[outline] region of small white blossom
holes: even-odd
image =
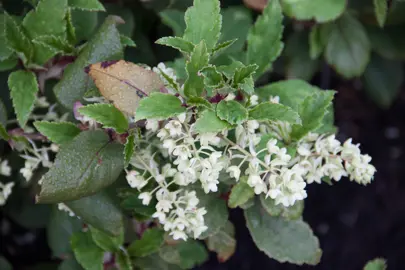
[[[133,171],[129,171],[126,176],[126,179],[129,185],[133,188],[141,189],[148,183],[144,178],[138,171],[132,170]]]
[[[38,97],[35,102],[35,106],[41,108],[48,108],[50,105],[45,96],[41,96],[43,97]]]
[[[137,197],[142,200],[142,204],[145,205],[149,205],[150,202],[152,198],[151,194],[147,192],[144,192],[142,193]]]
[[[253,106],[258,104],[258,99],[259,99],[257,95],[251,95],[249,101],[250,101],[250,105],[251,105]]]
[[[237,97],[232,93],[230,93],[226,96],[225,101],[230,101],[235,99]]]
[[[174,138],[179,136],[182,135],[182,125],[180,121],[174,120],[170,120],[165,126],[165,127],[168,131],[170,135],[170,136]]]
[[[235,178],[237,182],[239,180],[241,172],[240,168],[237,166],[231,166],[227,168],[226,173],[227,171],[230,175],[230,177]]]
[[[24,168],[22,168],[21,167],[20,172],[26,180],[26,181],[30,181],[33,175],[33,172],[37,167],[39,163],[39,161],[28,159],[25,162]]]
[[[75,214],[66,204],[62,203],[58,203],[58,210],[67,212],[71,217],[75,216]]]
[[[275,97],[271,96],[270,95],[269,101],[272,103],[276,103],[277,105],[280,101],[280,100],[279,96],[273,96]]]
[[[59,151],[59,146],[56,144],[52,143],[50,147],[51,151],[56,153],[57,152]]]
[[[6,202],[9,196],[11,195],[13,186],[14,186],[14,182],[10,182],[6,184],[4,184],[0,182],[0,206],[5,205]]]
[[[199,139],[202,146],[210,146],[208,145],[216,146],[220,143],[221,139],[218,137],[216,133],[203,133],[205,134],[201,134],[196,138]]]
[[[146,122],[146,129],[152,131],[152,132],[156,132],[158,130],[159,126],[159,121],[155,119],[148,119]]]
[[[8,164],[8,160],[3,160],[0,164],[0,175],[9,176],[11,176],[11,168]],[[0,160],[1,162],[1,158]]]

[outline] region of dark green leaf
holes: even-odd
[[[110,142],[108,135],[104,132],[99,130],[97,131],[85,131],[76,136],[73,141],[64,145],[57,155],[54,164],[51,168],[44,176],[40,194],[36,201],[43,203],[52,203],[56,202],[74,200],[97,193],[98,191],[111,184],[116,180],[123,169],[124,163],[122,158],[123,146],[117,143]]]
[[[33,55],[33,49],[32,44],[29,39],[21,28],[21,26],[15,21],[13,17],[12,17],[6,13],[4,15],[4,28],[6,41],[6,45],[15,52],[16,52],[18,56],[22,59],[23,63],[26,64],[30,61]]]
[[[191,53],[194,49],[194,45],[190,42],[180,37],[164,37],[159,39],[155,42],[158,44],[168,46],[178,50],[182,52],[187,54]]]
[[[155,253],[155,254],[145,257],[136,258],[135,263],[136,266],[143,270],[179,270],[182,269],[178,266],[174,264],[170,264],[163,260],[159,255],[159,254]]]
[[[71,242],[72,248],[74,252],[75,256],[77,260],[85,270],[103,270],[103,259],[104,251],[96,245],[93,241],[91,237],[91,232],[78,232],[72,235]]]
[[[378,258],[368,262],[364,268],[364,270],[385,270],[387,269],[386,262],[384,259]]]
[[[77,9],[93,11],[105,11],[105,9],[101,3],[97,0],[68,0],[68,4],[70,8]]]
[[[200,115],[196,122],[194,127],[197,132],[201,133],[218,132],[222,131],[231,127],[227,122],[222,120],[218,118],[215,112],[207,109]]]
[[[195,240],[188,240],[180,243],[174,246],[165,246],[160,249],[159,253],[162,258],[169,263],[175,264],[179,265],[182,269],[190,269],[203,263],[208,259],[208,253],[203,245],[199,242]]]
[[[116,263],[120,270],[132,270],[133,268],[131,260],[129,256],[125,250],[123,249],[124,250],[119,250],[115,255],[115,257]]]
[[[387,15],[388,9],[388,4],[386,0],[373,0],[374,7],[374,11],[377,19],[377,21],[380,27],[383,27],[385,23]]]
[[[11,270],[13,269],[11,264],[7,261],[5,257],[1,256],[0,257],[0,269],[5,270]]]
[[[131,159],[134,153],[135,145],[135,140],[134,142],[135,136],[136,135],[132,134],[128,136],[127,139],[124,150],[124,162],[125,162],[124,166],[126,167],[128,166]]]
[[[184,85],[184,93],[187,97],[196,96],[201,96],[204,89],[204,78],[197,73],[207,65],[208,65],[209,59],[209,55],[204,41],[203,41],[196,46],[191,54],[190,59],[187,63],[186,68],[188,77]]]
[[[132,195],[126,198],[122,201],[121,206],[123,209],[132,211],[136,214],[149,218],[156,212],[156,210],[153,204],[151,203],[148,205],[143,205],[141,200],[138,198],[138,194],[134,195]]]
[[[3,61],[11,57],[13,53],[13,50],[12,50],[8,47],[6,35],[5,30],[4,32],[6,25],[6,15],[4,14],[0,14],[0,29],[2,29],[2,31],[0,31],[0,61]]]
[[[111,236],[102,231],[97,229],[94,227],[90,227],[91,237],[92,235],[93,242],[97,244],[102,250],[110,252],[115,252],[119,251],[124,242],[124,231],[122,230],[118,236]]]
[[[83,115],[93,119],[97,122],[102,124],[106,128],[111,128],[115,129],[119,133],[124,133],[128,128],[128,122],[126,118],[123,113],[111,104],[106,104],[100,103],[102,104],[93,104],[82,107],[78,109],[79,113]]]
[[[169,27],[174,31],[175,36],[179,36],[177,37],[183,36],[186,26],[184,19],[184,12],[177,10],[171,9],[167,9],[160,12],[159,15],[163,23]]]
[[[7,120],[7,112],[5,107],[2,101],[0,99],[0,139],[8,140],[10,137],[7,132],[6,128]]]
[[[383,57],[394,60],[399,59],[405,59],[405,49],[404,51],[405,43],[405,36],[401,34],[403,30],[402,24],[397,26],[386,26],[382,29],[378,27],[373,27],[371,26],[367,27],[367,33],[373,50]]]
[[[83,10],[75,9],[74,10],[70,9],[71,19],[72,26],[68,26],[74,28],[75,40],[78,41],[88,40],[93,37],[95,31],[97,27],[102,20],[100,20],[97,12]]]
[[[219,262],[224,262],[228,260],[234,253],[236,248],[236,240],[234,234],[234,227],[232,223],[228,221],[224,227],[219,232],[212,236],[207,238],[206,242],[209,250],[217,253],[217,257]]]
[[[136,44],[135,43],[131,38],[124,35],[121,35],[120,37],[121,43],[123,47],[136,47]]]
[[[233,77],[233,81],[232,83],[234,88],[239,89],[239,88],[243,91],[248,94],[253,94],[254,92],[254,85],[253,76],[258,68],[259,67],[255,64],[251,64],[253,65],[243,66],[241,67],[236,69]]]
[[[264,102],[256,105],[253,109],[249,110],[249,118],[252,119],[262,121],[283,121],[296,124],[301,124],[301,120],[299,114],[295,111],[289,107],[284,105],[270,102]]]
[[[57,122],[39,121],[35,121],[34,125],[38,131],[48,138],[51,141],[58,144],[61,144],[69,142],[75,138],[81,131],[76,125],[70,122]]]
[[[58,270],[81,270],[83,269],[79,263],[73,258],[69,258],[69,259],[62,260],[64,261],[59,265]],[[67,241],[69,245],[69,241]]]
[[[186,111],[185,107],[183,107],[181,102],[176,96],[168,94],[158,93],[153,93],[148,97],[144,98],[140,100],[139,105],[136,111],[135,116],[136,121],[144,119],[167,119],[182,113]]]
[[[222,32],[219,42],[224,43],[230,41],[236,40],[227,50],[227,52],[241,52],[245,44],[248,32],[252,24],[252,16],[250,10],[244,7],[240,6],[232,6],[222,10],[223,21],[222,28]]]
[[[299,201],[296,201],[295,204],[289,207],[285,207],[281,204],[277,205],[275,205],[275,200],[274,200],[270,198],[266,198],[266,196],[262,194],[260,197],[260,201],[263,208],[264,209],[266,210],[269,215],[274,216],[280,216],[284,218],[289,220],[293,220],[301,218],[304,208],[304,202],[303,200]]]
[[[335,20],[337,18],[345,11],[346,7],[346,0],[302,0],[298,1],[292,0],[283,0],[283,8],[285,13],[289,16],[298,20],[310,20],[314,19],[318,22],[323,22]]]
[[[314,25],[311,29],[309,36],[309,55],[311,59],[315,59],[319,57],[322,53],[326,45],[322,35],[321,28],[319,25]]]
[[[164,231],[160,229],[156,228],[152,228],[147,230],[143,233],[141,240],[136,240],[128,247],[128,251],[129,255],[136,257],[145,257],[154,253],[158,251],[163,244],[164,242]]]
[[[227,101],[223,100],[217,105],[216,112],[217,116],[222,120],[224,120],[233,125],[236,124],[240,124],[247,120],[248,118],[248,112],[245,107],[240,104],[239,102],[233,100]]]
[[[13,55],[8,58],[2,61],[0,61],[0,72],[5,71],[7,71],[13,69],[17,66],[18,62],[18,59],[16,55]]]
[[[252,188],[248,185],[246,181],[246,177],[242,177],[236,185],[232,187],[228,202],[228,206],[231,208],[235,208],[239,206],[244,204],[249,201],[249,199],[253,198],[255,194],[253,188]]]

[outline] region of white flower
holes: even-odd
[[[249,186],[254,187],[257,185],[259,185],[263,182],[260,176],[258,175],[250,174],[252,175],[249,175],[247,182]]]
[[[6,184],[4,184],[0,182],[0,206],[5,204],[9,196],[11,195],[13,186],[14,186],[14,182],[10,182]]]
[[[238,181],[240,177],[241,171],[239,167],[237,166],[231,166],[227,168],[226,173],[227,171],[230,175],[230,177],[232,177],[236,179]]]
[[[165,126],[165,127],[168,131],[171,137],[177,137],[181,135],[182,135],[182,125],[180,121],[174,120],[170,120]]]
[[[174,140],[172,139],[165,139],[163,142],[163,148],[169,149],[168,150],[169,154],[171,154],[176,146],[176,144]]]
[[[219,144],[221,140],[217,135],[216,133],[204,133],[199,135],[198,138],[199,139],[202,146],[207,146],[211,145],[215,146]]]
[[[155,119],[148,119],[146,122],[146,126],[144,127],[148,130],[152,130],[150,131],[155,132],[158,130],[159,126],[159,121]]]
[[[187,114],[186,113],[182,113],[177,116],[177,117],[180,122],[180,123],[184,123],[187,117]]]
[[[233,93],[230,93],[226,96],[225,101],[227,101],[234,100],[236,97]]]
[[[297,151],[299,155],[304,156],[309,156],[311,153],[311,144],[305,143],[300,144],[297,148]]]
[[[189,145],[180,145],[176,146],[172,153],[174,156],[178,156],[180,159],[185,160],[186,160],[192,157],[192,154],[188,146]]]
[[[270,95],[269,101],[273,103],[277,103],[277,105],[280,101],[280,100],[279,96],[273,96],[275,97],[271,96]]]
[[[270,154],[277,153],[281,150],[280,149],[277,145],[277,141],[276,139],[272,139],[268,141],[266,147],[267,145],[267,150]]]
[[[166,139],[170,134],[169,133],[166,129],[162,129],[158,132],[157,137],[160,138],[162,140]]]
[[[26,180],[27,181],[28,181],[32,178],[33,174],[33,172],[37,167],[39,163],[39,161],[30,159],[26,159],[24,167],[20,169],[20,172]]]
[[[8,160],[3,160],[0,164],[0,175],[9,176],[11,176],[11,168],[8,164]],[[1,162],[1,158],[0,160]]]
[[[50,105],[45,96],[41,96],[43,97],[38,97],[35,102],[35,106],[41,108],[46,108],[50,106]]]
[[[58,210],[67,212],[71,217],[75,216],[75,214],[66,204],[62,203],[58,203]]]
[[[255,130],[259,128],[259,126],[260,126],[258,121],[254,120],[250,120],[246,122],[247,124],[247,128],[250,134],[251,133],[255,133]]]
[[[132,170],[133,171],[129,171],[126,176],[126,179],[129,185],[133,188],[141,189],[148,183],[144,178],[138,171]]]
[[[155,212],[152,216],[153,218],[157,218],[161,224],[164,224],[166,220],[166,214],[163,212]]]
[[[250,100],[250,105],[251,105],[253,106],[258,104],[258,97],[257,95],[254,95],[250,96],[249,102]]]
[[[180,230],[177,230],[173,231],[169,234],[172,236],[174,240],[178,240],[181,239],[185,241],[187,240],[187,236],[185,232]]]
[[[51,151],[55,153],[59,151],[59,146],[56,144],[52,143],[50,147]]]
[[[145,205],[149,205],[150,202],[152,198],[151,194],[148,192],[144,192],[142,193],[137,197],[142,200],[142,204]]]

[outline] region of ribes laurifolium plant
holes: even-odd
[[[8,82],[16,119],[8,119],[1,103],[0,135],[15,152],[10,158],[24,160],[22,167],[11,168],[7,159],[2,157],[0,173],[7,177],[16,169],[24,181],[7,181],[1,185],[0,204],[5,205],[15,185],[35,185],[36,203],[55,205],[48,226],[48,241],[54,256],[65,259],[60,266],[75,269],[102,269],[103,265],[123,269],[190,269],[208,259],[208,250],[216,252],[220,261],[226,261],[234,252],[237,244],[232,223],[228,219],[228,208],[242,208],[249,231],[257,247],[276,261],[298,264],[317,264],[321,258],[319,243],[309,226],[301,218],[308,185],[344,181],[354,181],[362,185],[370,183],[376,170],[370,163],[371,157],[360,152],[359,146],[350,139],[342,143],[335,138],[333,120],[333,90],[323,90],[300,80],[284,80],[258,87],[255,83],[272,65],[282,52],[283,15],[279,0],[271,1],[248,31],[245,50],[223,62],[220,57],[239,44],[237,40],[223,40],[221,11],[219,0],[195,0],[184,14],[185,29],[182,34],[158,39],[157,44],[174,48],[183,55],[174,63],[161,63],[155,67],[121,60],[124,46],[135,46],[131,39],[121,34],[118,28],[125,21],[116,16],[108,16],[91,38],[77,38],[77,28],[70,18],[74,10],[102,11],[104,7],[96,1],[79,1],[41,0],[21,21],[6,13],[2,15],[5,31],[0,41],[5,43],[8,55],[2,60],[19,61],[23,68],[10,74]],[[61,79],[52,88],[56,101],[51,106],[43,94],[43,80],[55,76]],[[53,65],[48,61],[58,55],[76,56],[62,64]],[[44,28],[44,19],[50,26]]]

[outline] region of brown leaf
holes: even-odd
[[[263,11],[266,6],[268,2],[268,0],[244,0],[245,5],[250,8],[253,9],[260,11]]]
[[[110,61],[93,64],[88,67],[86,71],[94,81],[101,94],[108,100],[112,101],[117,108],[130,116],[134,116],[140,99],[148,95],[152,92],[159,91],[165,86],[158,74],[150,70],[147,70],[135,64],[121,60],[119,61]]]

